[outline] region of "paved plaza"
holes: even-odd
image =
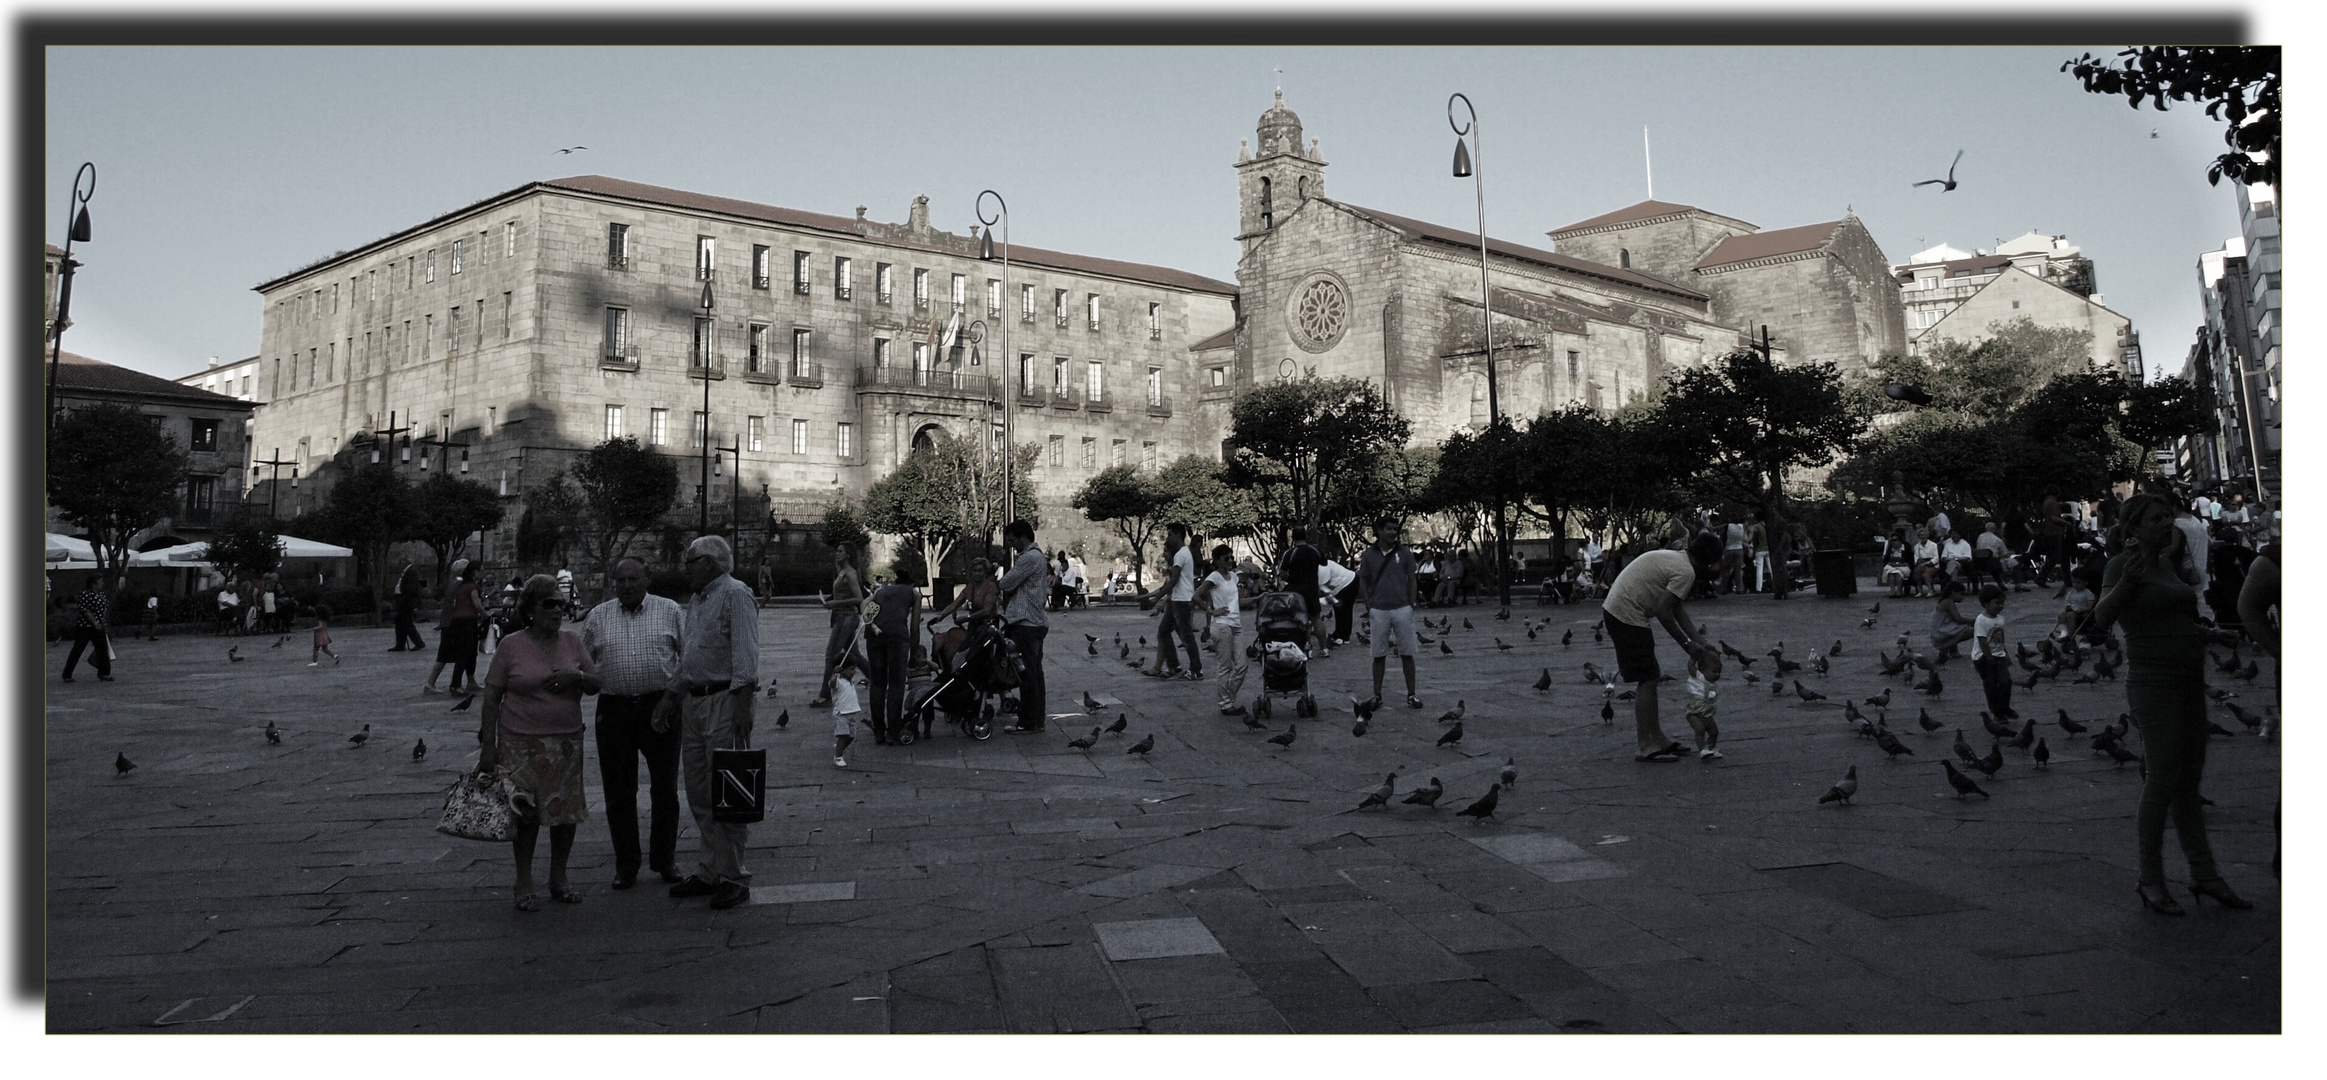
[[[1969,663],[1949,664],[1936,702],[1879,673],[1875,654],[1906,630],[1923,641],[1930,601],[1885,600],[1875,628],[1859,627],[1876,593],[1849,599],[1735,597],[1691,606],[1711,634],[1755,656],[1781,641],[1794,661],[1843,641],[1815,704],[1727,675],[1721,705],[1723,761],[1635,764],[1629,702],[1605,725],[1584,662],[1612,672],[1614,651],[1591,640],[1597,607],[1456,608],[1450,655],[1429,644],[1420,662],[1423,711],[1400,708],[1395,663],[1371,732],[1353,738],[1348,696],[1368,690],[1362,646],[1311,663],[1323,713],[1286,749],[1241,722],[1215,715],[1212,685],[1142,679],[1113,645],[1155,639],[1152,619],[1129,607],[1054,614],[1047,653],[1053,712],[1075,711],[1087,692],[1130,725],[1086,752],[1066,746],[1094,721],[1064,716],[1046,733],[971,740],[949,726],[908,749],[860,745],[835,769],[826,713],[808,709],[826,632],[821,611],[767,609],[761,639],[781,700],[762,702],[756,744],[770,748],[770,819],[751,828],[752,904],[721,912],[670,898],[653,878],[616,893],[593,760],[574,873],[586,901],[513,911],[510,849],[435,833],[443,791],[474,762],[477,713],[418,691],[434,654],[388,653],[388,629],[334,628],[345,663],[308,668],[307,636],[121,640],[115,682],[57,682],[61,645],[47,660],[47,1023],[52,1032],[244,1032],[2151,1033],[2280,1031],[2281,890],[2271,873],[2280,750],[2222,714],[2205,784],[2212,835],[2228,880],[2258,906],[2162,919],[2135,902],[2133,812],[2140,779],[2051,724],[2057,708],[2091,722],[2123,711],[2123,686],[2043,682],[2014,701],[2049,740],[2049,769],[2010,749],[1985,798],[1955,798],[1938,763],[1958,727],[1986,750]],[[1844,722],[1839,702],[1894,688],[1889,725],[1915,754],[1892,761]],[[1392,770],[1399,794],[1441,779],[1439,806],[1352,810]],[[1488,822],[1458,817],[1510,758],[1519,776]],[[2012,595],[2015,641],[2050,623],[2049,592]],[[1860,784],[1852,805],[1816,801],[1854,763]],[[1436,716],[1460,701],[1465,737],[1443,748]],[[1667,732],[1686,739],[1677,683],[1664,687]],[[2186,869],[2169,834],[2167,865],[2181,898]],[[1920,732],[1915,709],[1927,706],[1945,730]],[[691,823],[680,836],[683,869],[696,851]],[[2231,679],[2246,704],[2267,692]],[[1533,641],[1519,620],[1550,618]]]

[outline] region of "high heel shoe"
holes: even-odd
[[[2241,910],[2253,909],[2254,904],[2234,892],[2222,877],[2201,881],[2193,881],[2190,887],[2193,894],[2193,906],[2198,906],[2201,899],[2212,899],[2226,908]]]
[[[2171,895],[2164,885],[2136,884],[2136,893],[2145,908],[2156,913],[2173,916],[2181,916],[2187,913]],[[2153,896],[2151,889],[2156,890]]]

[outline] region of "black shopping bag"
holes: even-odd
[[[714,789],[714,821],[726,823],[751,823],[763,820],[765,815],[765,795],[766,753],[764,749],[712,749],[712,763]]]

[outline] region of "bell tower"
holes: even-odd
[[[1300,120],[1294,112],[1285,106],[1281,89],[1276,91],[1274,105],[1260,116],[1255,132],[1256,153],[1252,145],[1240,145],[1237,168],[1240,200],[1239,239],[1246,254],[1308,198],[1323,195],[1323,161],[1314,140],[1304,150]]]

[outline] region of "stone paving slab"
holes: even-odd
[[[48,684],[48,1020],[51,1031],[816,1032],[2278,1032],[2280,887],[2267,873],[2280,747],[2248,736],[2216,740],[2209,759],[2210,826],[2229,877],[2259,908],[2158,921],[2131,904],[2132,810],[2140,779],[2062,737],[2047,771],[2010,752],[1987,801],[1954,799],[1934,763],[1948,735],[1904,734],[1918,757],[1891,764],[1826,708],[1733,687],[1723,700],[1724,761],[1632,764],[1628,710],[1606,726],[1579,665],[1614,666],[1611,648],[1526,634],[1474,604],[1444,653],[1421,658],[1425,711],[1390,710],[1363,740],[1348,736],[1347,700],[1368,682],[1362,649],[1314,661],[1310,678],[1324,710],[1287,750],[1213,713],[1209,685],[1154,682],[1066,647],[1050,658],[1054,698],[1073,709],[1086,692],[1133,725],[1085,754],[1065,746],[1081,716],[1057,717],[1049,734],[970,740],[949,726],[910,748],[859,747],[838,771],[800,692],[766,703],[804,722],[760,735],[771,751],[770,819],[752,828],[753,905],[720,913],[663,896],[658,882],[615,894],[595,765],[572,869],[585,903],[511,911],[509,849],[434,834],[440,794],[473,759],[475,715],[415,692],[428,660],[386,653],[386,630],[342,631],[345,664],[323,669],[261,644],[228,674],[215,636],[125,643],[116,683]],[[1951,666],[1950,694],[1932,702],[1880,677],[1873,656],[1901,627],[1919,635],[1925,604],[1858,631],[1865,604],[1733,597],[1692,609],[1718,636],[1754,653],[1783,638],[1790,657],[1844,636],[1848,648],[1812,686],[1840,700],[1895,689],[1894,724],[1926,707],[1949,728],[1978,728],[1969,672]],[[772,609],[762,614],[763,662],[787,692],[812,682],[825,634],[813,612]],[[2032,716],[2114,717],[2123,688],[2046,684],[2015,699]],[[1106,607],[1056,616],[1058,639],[1153,636],[1153,619]],[[1439,776],[1441,806],[1350,810],[1392,770],[1400,793]],[[1488,823],[1455,817],[1509,756],[1523,777]],[[1467,737],[1458,750],[1434,747],[1436,713],[1463,699]],[[1172,956],[1126,944],[1123,926],[1181,928]],[[1814,799],[1851,762],[1862,778],[1853,806],[1819,806]],[[559,985],[574,1004],[552,1016],[505,1003]],[[1588,629],[1596,611],[1550,607],[1515,613]],[[1156,753],[1126,758],[1120,747],[1152,731]],[[681,864],[695,861],[693,823],[682,822]],[[183,1014],[223,1020],[153,1025],[185,1001]],[[114,778],[116,751],[140,767]]]

